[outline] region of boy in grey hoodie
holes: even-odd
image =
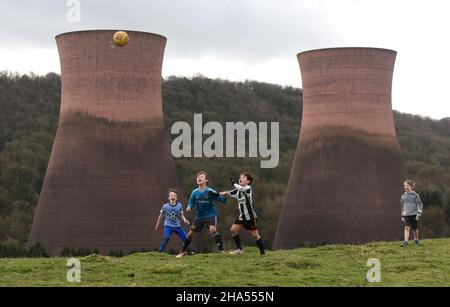
[[[412,229],[414,237],[415,245],[419,247],[419,220],[422,214],[423,210],[423,204],[420,198],[419,194],[414,191],[415,181],[408,179],[403,184],[405,191],[401,196],[400,200],[402,209],[402,221],[405,225],[404,232],[404,240],[401,246],[406,248],[410,235],[410,229]]]

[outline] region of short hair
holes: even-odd
[[[208,181],[209,179],[209,174],[205,171],[201,171],[197,173],[195,177],[196,179],[199,175],[203,175],[201,174],[205,175],[205,177]]]
[[[178,191],[176,189],[172,188],[168,190],[168,194],[169,196],[171,192],[172,194],[172,192],[176,194],[178,198]]]
[[[246,177],[249,182],[251,183],[253,182],[253,178],[252,177],[249,173],[245,172],[243,172],[239,175],[243,176],[242,175]]]
[[[410,179],[408,179],[403,182],[409,185],[414,189],[416,184],[414,180]]]

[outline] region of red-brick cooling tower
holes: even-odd
[[[391,102],[391,88],[396,52],[391,50],[368,48],[334,48],[303,52],[298,55],[303,85],[303,108],[301,129],[296,152],[273,246],[277,249],[288,249],[304,245],[330,243],[361,243],[380,240],[395,240],[401,237],[400,195],[402,191],[402,183],[406,175],[395,130]]]
[[[97,250],[101,253],[120,252],[126,253],[137,250],[157,248],[161,236],[153,228],[163,201],[167,200],[167,190],[171,187],[177,187],[175,164],[170,151],[169,136],[164,126],[161,95],[161,71],[166,38],[156,34],[128,31],[130,39],[125,47],[117,47],[113,41],[114,30],[72,32],[58,35],[56,40],[60,57],[62,86],[61,108],[58,128],[31,232],[29,244],[41,243],[51,255],[58,255],[65,247],[76,250],[80,248]]]

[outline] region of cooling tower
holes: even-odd
[[[391,102],[391,88],[396,52],[391,50],[368,48],[336,48],[309,51],[298,54],[303,86],[303,108],[301,128],[296,152],[273,246],[278,249],[293,248],[304,245],[330,243],[362,243],[371,241],[400,239],[401,235],[400,206],[399,199],[402,192],[402,183],[406,175],[395,130]]]
[[[61,106],[58,127],[31,232],[29,244],[40,242],[51,255],[58,255],[64,248],[97,250],[101,253],[120,252],[126,253],[137,250],[157,248],[161,237],[153,228],[163,201],[167,200],[167,188],[177,187],[175,166],[170,150],[169,135],[164,126],[161,95],[161,71],[166,38],[156,34],[128,31],[130,39],[125,47],[117,47],[112,40],[113,30],[71,32],[56,36],[61,66]]]

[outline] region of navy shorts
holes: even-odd
[[[201,219],[196,219],[191,226],[190,230],[194,232],[199,232],[204,228],[208,228],[209,230],[209,227],[214,226],[214,228],[217,224],[217,217],[209,217],[211,218]]]

